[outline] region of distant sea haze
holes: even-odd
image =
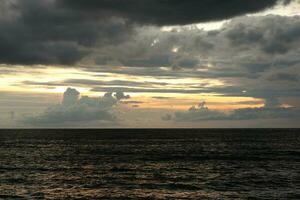
[[[0,130],[0,199],[274,199],[300,199],[300,129],[156,129],[72,130],[36,130]]]

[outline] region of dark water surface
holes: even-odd
[[[0,131],[0,199],[162,199],[300,199],[300,129],[262,129],[206,130],[201,130],[4,130]]]

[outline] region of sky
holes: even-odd
[[[201,0],[25,0],[0,0],[0,128],[272,128],[300,127],[300,0]]]

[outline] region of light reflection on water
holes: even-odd
[[[79,131],[54,130],[1,131],[0,136],[0,199],[96,199],[230,199],[245,199],[249,198],[258,199],[300,199],[300,134],[298,130],[203,130],[199,131],[193,130],[164,131],[158,130],[146,131],[142,130],[88,131],[83,130]]]

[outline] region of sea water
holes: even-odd
[[[154,129],[140,129],[126,130],[117,129],[113,130],[0,130],[0,199],[128,199],[290,199],[300,199],[300,131],[296,129],[188,129],[168,129],[164,130]]]

